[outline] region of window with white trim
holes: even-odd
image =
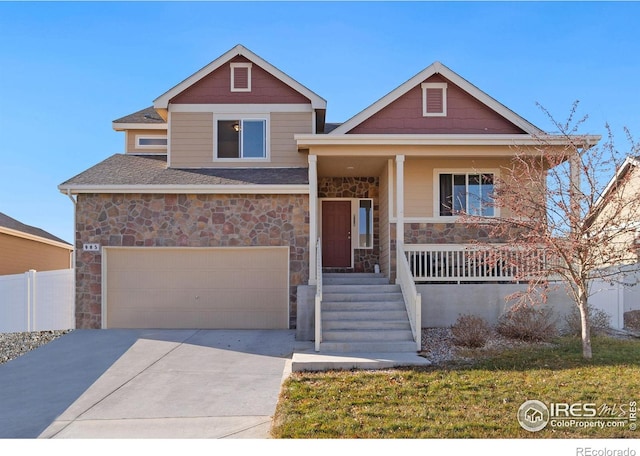
[[[216,157],[219,159],[263,159],[267,158],[267,119],[238,119],[221,119],[217,120],[217,130]]]
[[[423,116],[428,117],[447,116],[447,83],[421,83],[423,103]]]
[[[135,146],[138,149],[167,149],[167,135],[136,135],[136,139]]]
[[[373,199],[360,199],[358,202],[358,248],[363,249],[373,249]]]
[[[496,215],[493,203],[494,181],[494,173],[481,173],[475,172],[471,173],[459,172],[453,173],[439,173],[438,189],[439,201],[439,216],[454,216],[463,213],[478,216],[485,216],[492,217]]]
[[[231,75],[231,83],[230,88],[231,92],[251,92],[251,73],[252,63],[230,63]]]

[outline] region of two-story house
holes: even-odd
[[[238,45],[162,95],[147,108],[113,122],[113,129],[125,132],[125,153],[113,156],[60,185],[60,190],[76,199],[77,328],[287,328],[298,327],[298,336],[309,339],[315,310],[311,290],[324,285],[327,313],[332,300],[354,301],[321,272],[374,273],[379,284],[363,283],[355,287],[388,296],[389,300],[366,296],[361,301],[394,302],[398,259],[422,258],[410,267],[414,276],[426,281],[451,279],[442,268],[430,269],[437,256],[459,254],[467,241],[487,236],[460,223],[456,214],[463,210],[500,218],[500,209],[481,204],[492,194],[495,179],[514,154],[513,146],[534,148],[543,132],[440,63],[434,63],[341,125],[325,123],[327,104],[324,99],[244,47]],[[414,341],[394,348],[415,347],[421,314],[405,310],[388,311],[401,341]],[[331,340],[329,320],[354,319],[353,311],[327,317],[323,340]],[[99,244],[99,250],[82,249],[85,244]],[[351,327],[334,323],[337,333]],[[368,331],[380,333],[382,327],[370,325]]]

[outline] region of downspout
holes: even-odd
[[[77,196],[75,199],[72,195],[70,189],[67,189],[66,194],[68,198],[72,201],[74,207],[73,236],[73,249],[71,252],[71,268],[73,271],[72,287],[73,305],[71,319],[72,328],[74,329],[77,327],[76,320],[77,298],[76,278],[77,274],[76,267],[76,239],[77,233],[76,229],[77,225]]]
[[[77,203],[76,199],[74,199],[71,193],[71,189],[67,189],[67,193],[66,194],[70,200],[71,200],[74,205],[74,207]]]

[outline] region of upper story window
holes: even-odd
[[[423,99],[423,116],[427,117],[430,116],[447,116],[447,83],[421,83]]]
[[[231,73],[231,84],[230,88],[231,92],[251,92],[251,73],[252,63],[230,63]]]
[[[494,190],[494,173],[474,173],[457,172],[453,173],[439,173],[439,187],[437,192],[439,199],[439,216],[454,216],[461,213],[465,213],[476,216],[485,216],[492,217],[496,215],[492,197]]]
[[[167,135],[136,135],[136,140],[135,145],[136,149],[167,149]]]
[[[216,157],[219,159],[263,159],[267,158],[267,119],[239,119],[221,119],[217,120],[217,138]]]

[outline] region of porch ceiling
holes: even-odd
[[[385,168],[388,159],[394,156],[355,157],[353,156],[348,157],[328,156],[318,156],[318,177],[367,177],[380,176]]]

